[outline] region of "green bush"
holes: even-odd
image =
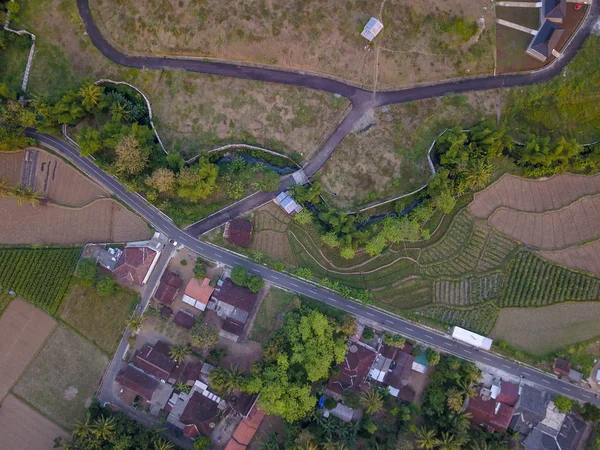
[[[326,398],[324,402],[324,407],[329,410],[330,410],[334,409],[337,405],[338,402],[334,399],[332,398]]]

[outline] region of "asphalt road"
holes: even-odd
[[[454,354],[462,358],[486,365],[511,375],[518,381],[523,374],[523,381],[538,386],[543,389],[571,397],[582,402],[591,402],[600,407],[600,400],[596,399],[592,392],[581,387],[559,380],[555,377],[504,359],[488,352],[476,350],[471,347],[454,341],[446,335],[406,320],[400,319],[378,310],[346,299],[326,289],[267,268],[215,246],[200,241],[174,225],[168,218],[151,206],[141,196],[129,192],[115,179],[96,166],[90,159],[81,157],[77,150],[65,142],[53,136],[42,134],[29,129],[27,134],[49,148],[61,154],[72,162],[95,181],[104,186],[113,194],[146,220],[163,233],[206,258],[229,265],[242,264],[249,268],[251,273],[260,274],[268,282],[286,289],[315,299],[371,321],[377,326],[383,327],[407,337],[437,348],[442,351]]]

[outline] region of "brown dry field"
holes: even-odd
[[[2,225],[0,229],[0,242],[7,244],[37,243],[56,244],[67,244],[97,242],[124,242],[149,238],[152,234],[145,222],[136,215],[112,199],[101,199],[81,208],[68,208],[51,204],[44,206],[33,207],[28,204],[18,206],[16,198],[0,198],[0,214],[3,218]]]
[[[53,440],[57,437],[61,436],[66,438],[70,435],[61,428],[12,395],[8,395],[3,402],[0,411],[0,450],[15,450],[19,449],[28,450],[48,450],[53,448]]]
[[[600,241],[594,241],[594,242],[557,251],[542,251],[537,253],[537,255],[544,258],[567,267],[587,271],[595,275],[600,277]]]
[[[24,151],[18,151],[16,152],[4,152],[0,153],[0,176],[6,179],[10,185],[15,185],[21,182],[22,165],[24,157]]]
[[[29,0],[21,5],[21,26],[37,34],[35,63],[31,68],[30,91],[53,98],[57,95],[56,85],[75,90],[91,79],[107,78],[132,83],[144,92],[151,102],[156,126],[166,146],[189,154],[222,143],[240,142],[257,143],[268,148],[279,148],[289,153],[296,151],[305,153],[313,148],[344,111],[347,100],[334,98],[331,94],[297,87],[174,71],[131,69],[112,63],[95,48],[85,32],[75,3],[61,0]]]
[[[370,120],[365,120],[359,130],[363,130],[367,124],[374,121],[377,125],[360,135],[356,133],[348,135],[323,167],[321,180],[324,190],[331,195],[327,197],[327,201],[340,208],[351,209],[371,203],[375,200],[388,198],[410,192],[424,185],[431,175],[426,156],[427,151],[433,141],[444,129],[458,125],[467,127],[485,118],[496,116],[498,97],[498,91],[490,91],[426,100],[377,109]]]
[[[551,306],[535,308],[502,308],[491,335],[495,339],[503,339],[509,344],[532,353],[541,354],[579,342],[588,340],[600,334],[600,321],[596,320],[600,313],[600,303],[588,302],[569,302]]]
[[[0,402],[5,397],[14,383],[18,380],[22,373],[37,353],[55,327],[56,323],[50,316],[31,305],[17,298],[9,306],[0,318],[0,367],[2,368],[0,380]],[[4,405],[0,410],[0,417],[4,409]],[[4,435],[0,431],[0,436]]]
[[[490,224],[500,232],[529,246],[547,250],[556,250],[583,243],[600,237],[600,196],[584,197],[584,198],[562,209],[544,213],[528,213],[515,211],[504,207],[496,210],[489,220]]]
[[[505,174],[497,181],[485,189],[475,194],[474,199],[469,206],[469,210],[474,217],[486,219],[490,217],[495,210],[503,206],[518,211],[539,213],[558,209],[569,205],[582,196],[600,193],[600,174],[590,176],[567,174],[559,174],[544,180],[536,180],[526,179],[509,174]]]
[[[271,202],[257,210],[254,216],[254,221],[253,236],[251,249],[263,253],[283,262],[287,265],[294,265],[295,261],[293,257],[287,233],[288,224],[291,222],[291,217],[286,214],[278,206]]]
[[[178,2],[167,0],[92,0],[91,6],[105,35],[125,51],[141,54],[172,54],[202,56],[318,72],[340,77],[360,85],[388,87],[478,73],[491,73],[494,67],[495,37],[495,12],[492,4],[471,0],[407,0],[370,1],[321,0],[310,2],[294,2],[250,0],[241,3],[230,0],[182,0]],[[453,33],[443,31],[443,21],[454,17],[464,18],[472,22],[480,18],[485,19],[485,28],[481,36],[466,42]],[[368,41],[360,36],[363,27],[370,17],[383,17],[384,29],[367,50]]]
[[[41,193],[52,201],[61,204],[73,206],[82,206],[100,198],[104,198],[109,196],[107,192],[97,184],[77,170],[56,156],[36,148],[39,152],[37,163],[35,178],[35,190]]]

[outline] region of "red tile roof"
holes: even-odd
[[[517,403],[519,396],[519,389],[517,385],[508,382],[502,381],[501,384],[501,390],[499,394],[496,399],[497,401],[509,406],[513,406]]]
[[[148,271],[157,255],[155,251],[146,247],[127,247],[124,250],[113,273],[117,279],[142,285]]]
[[[362,345],[356,345],[352,344],[349,348],[344,361],[339,365],[340,371],[339,375],[330,378],[327,388],[339,394],[348,389],[359,392],[363,384],[376,357],[377,353],[373,350]]]
[[[196,319],[194,315],[189,312],[184,310],[178,311],[172,321],[177,325],[189,330],[195,325]]]
[[[160,302],[166,304],[170,304],[173,302],[176,295],[183,282],[183,280],[176,274],[172,272],[168,271],[162,276],[159,286],[153,296]]]
[[[116,381],[125,388],[133,392],[149,402],[152,398],[155,391],[159,384],[159,382],[141,371],[130,365],[128,365],[117,374]]]
[[[400,350],[396,352],[393,361],[394,361],[392,370],[387,372],[384,378],[384,384],[400,390],[403,386],[403,382],[407,380],[412,369],[412,364],[414,360],[413,356]]]
[[[500,403],[493,399],[489,398],[483,398],[479,395],[470,399],[467,410],[471,415],[471,421],[476,424],[485,425],[499,432],[505,432],[511,420],[514,413],[514,408],[510,406]]]
[[[214,288],[210,286],[210,279],[205,278],[201,281],[197,280],[196,278],[192,278],[188,283],[185,290],[185,294],[193,299],[202,303],[207,304],[210,298],[214,291]]]
[[[250,443],[263,420],[265,415],[264,411],[260,410],[255,406],[247,417],[243,419],[236,429],[225,450],[230,450],[245,449]]]
[[[222,302],[233,306],[241,310],[249,313],[251,312],[258,297],[258,294],[251,291],[245,287],[235,285],[229,278],[224,280],[223,285],[214,292],[213,296]]]
[[[189,424],[191,425],[186,425],[183,430],[184,437],[185,436],[189,438],[194,438],[198,436],[199,434],[197,427],[193,424]]]
[[[568,376],[571,369],[571,363],[566,360],[560,358],[556,358],[554,366],[554,372],[561,375]]]
[[[135,365],[150,374],[164,380],[168,380],[171,373],[174,369],[177,363],[169,357],[170,346],[166,343],[158,340],[155,345],[145,344],[139,352],[135,356],[133,361]]]
[[[228,318],[223,322],[222,329],[224,331],[230,333],[236,336],[240,336],[243,332],[244,328],[245,325],[241,323],[230,318]]]
[[[219,412],[217,405],[217,403],[211,400],[196,390],[189,400],[179,419],[183,423],[187,425],[194,424],[200,432],[206,435],[210,435],[211,431],[210,424],[212,422],[216,422]]]
[[[199,361],[189,362],[185,367],[182,376],[180,380],[184,383],[194,382],[200,378],[203,363]]]
[[[232,244],[235,245],[247,248],[249,248],[251,244],[252,222],[244,219],[233,219],[229,224],[228,229],[226,233],[226,240]]]

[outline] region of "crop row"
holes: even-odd
[[[73,270],[81,250],[77,248],[57,249],[38,249],[21,248],[17,249],[6,249],[0,250],[0,286],[12,290],[21,296],[52,313],[56,312],[69,284]]]
[[[431,303],[432,297],[432,290],[433,284],[431,280],[416,278],[404,281],[396,285],[373,291],[375,303],[391,311],[397,311],[401,309],[409,309],[423,306]]]
[[[416,317],[425,317],[452,326],[459,326],[473,331],[478,333],[489,334],[492,330],[495,324],[499,311],[497,307],[490,302],[488,302],[477,306],[464,308],[436,305],[431,306],[418,310],[413,313]]]
[[[577,300],[587,301],[600,299],[600,280],[594,277],[575,272],[545,261],[528,252],[522,252],[517,254],[511,263],[500,305],[504,307],[516,306],[523,307],[548,305],[562,301]]]
[[[506,258],[509,254],[516,246],[514,242],[494,232],[491,232],[485,249],[481,256],[478,267],[478,271],[488,271],[503,264]]]
[[[488,275],[479,277],[471,277],[460,280],[440,280],[435,283],[435,302],[458,306],[464,306],[485,301],[493,298],[499,293],[502,279],[500,273],[493,273]]]
[[[461,211],[455,218],[445,236],[437,243],[424,249],[419,260],[423,264],[430,264],[447,259],[458,252],[463,245],[467,242],[472,232],[474,223],[466,211]]]

